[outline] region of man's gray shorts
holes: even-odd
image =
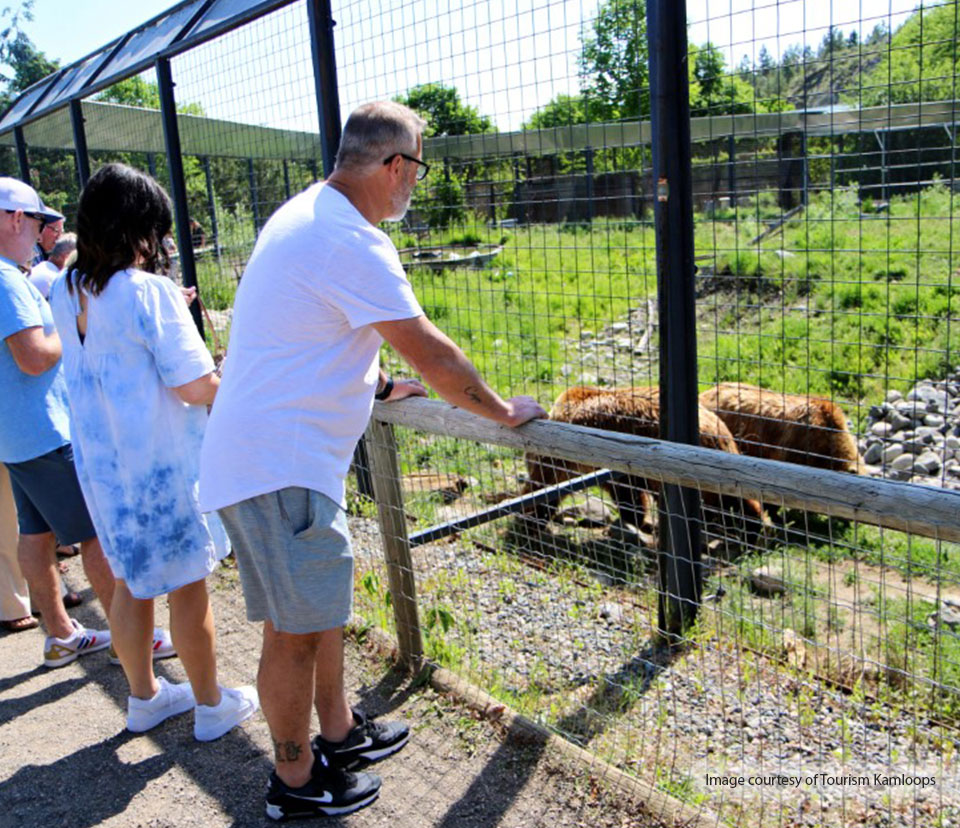
[[[270,621],[276,630],[296,634],[312,633],[343,626],[350,619],[353,593],[353,559],[345,511],[327,496],[305,488],[291,487],[242,501],[218,511],[229,536],[235,553],[250,621]]]

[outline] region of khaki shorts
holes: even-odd
[[[218,511],[229,536],[236,556],[249,621],[270,621],[276,630],[296,634],[306,634],[344,626],[350,620],[353,592],[353,559],[345,511],[327,496],[306,488],[290,487],[239,502]]]

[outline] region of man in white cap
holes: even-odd
[[[27,261],[45,223],[58,220],[59,213],[46,209],[31,186],[10,177],[0,177],[0,340],[0,460],[9,470],[18,516],[19,529],[18,560],[29,585],[34,607],[40,611],[47,634],[44,651],[44,665],[57,668],[87,653],[106,648],[111,641],[109,631],[87,629],[68,616],[62,602],[55,554],[56,538],[65,543],[80,543],[85,573],[108,614],[115,580],[105,559],[81,493],[73,463],[66,388],[60,364],[61,344],[46,300],[21,272],[19,264]]]

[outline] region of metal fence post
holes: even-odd
[[[84,189],[90,176],[90,166],[85,131],[84,118],[80,101],[75,99],[70,101],[70,112],[74,143],[78,181],[80,189]]]
[[[325,177],[330,175],[333,171],[341,134],[341,123],[333,30],[335,25],[329,0],[309,0],[307,6],[321,142],[322,159]],[[366,497],[374,497],[374,492],[370,475],[365,438],[360,438],[354,454],[353,464],[359,493]],[[314,162],[312,166],[315,181],[317,177]]]
[[[259,234],[261,227],[261,223],[259,211],[259,194],[257,184],[255,166],[252,158],[247,159],[248,182],[251,199],[252,212],[255,234]]]
[[[166,153],[170,179],[171,195],[175,210],[175,218],[180,258],[180,265],[184,286],[197,287],[196,271],[181,151],[181,146],[175,104],[174,87],[169,59],[161,57],[155,63],[159,89]],[[198,301],[190,304],[191,313],[200,335],[204,337],[204,323]]]
[[[591,223],[595,215],[594,194],[594,152],[593,148],[589,146],[584,150],[586,173],[587,220]]]
[[[219,261],[221,254],[221,247],[216,206],[214,195],[211,165],[209,156],[202,157],[202,164],[204,172],[208,205],[208,209],[211,225],[211,234],[213,239],[215,254]]]
[[[401,661],[408,666],[417,667],[423,655],[423,648],[414,575],[405,515],[396,442],[393,426],[372,418],[364,440],[368,447],[371,464],[371,474],[383,540],[388,577],[397,632],[398,646]]]
[[[736,191],[736,139],[733,133],[728,138],[728,188],[731,206],[735,205],[737,196]]]
[[[694,268],[694,236],[685,0],[653,0],[648,6],[648,26],[653,163],[656,197],[654,202],[658,291],[661,330],[659,354],[661,401],[660,437],[669,441],[697,445],[699,440]],[[660,629],[670,636],[678,634],[696,617],[701,591],[699,501],[698,491],[667,484],[663,489],[660,540]]]
[[[341,123],[333,30],[335,25],[329,0],[309,0],[307,7],[318,110],[324,175],[329,176],[333,171],[341,133]]]
[[[29,184],[30,182],[30,174],[27,147],[23,134],[22,128],[18,126],[14,128],[14,137],[20,176],[21,180]]]

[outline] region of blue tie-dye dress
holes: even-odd
[[[202,515],[197,504],[199,456],[207,415],[206,407],[186,405],[172,389],[212,372],[214,363],[197,331],[179,289],[167,278],[132,269],[115,273],[99,296],[88,296],[86,334],[82,342],[75,326],[81,305],[76,291],[69,293],[64,276],[55,282],[49,295],[54,317],[63,345],[63,365],[71,409],[72,439],[78,476],[97,533],[115,576],[124,580],[135,598],[155,597],[207,576],[227,552],[226,535],[215,515]]]

